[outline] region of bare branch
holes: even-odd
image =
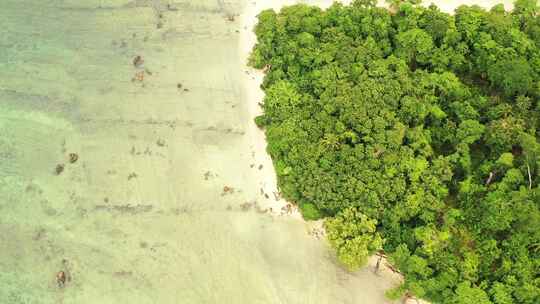
[[[529,189],[532,189],[532,181],[530,167],[528,163],[527,162],[527,167],[529,182]]]
[[[485,185],[488,186],[491,182],[495,174],[492,172],[490,172],[489,177],[487,180]]]

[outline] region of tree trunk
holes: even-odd
[[[532,181],[530,168],[529,164],[527,164],[527,168],[529,181],[529,189],[532,189]]]

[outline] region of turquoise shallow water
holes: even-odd
[[[326,245],[307,236],[305,225],[299,221],[257,213],[255,207],[246,212],[241,204],[262,200],[256,183],[257,170],[250,167],[254,153],[245,132],[253,120],[249,115],[241,77],[242,60],[238,54],[240,24],[226,20],[228,15],[240,12],[246,4],[242,1],[74,0],[1,0],[0,9],[0,303],[359,303],[385,303],[382,291],[389,284],[374,280],[368,269],[352,275],[338,267]],[[64,288],[57,288],[55,273],[65,270],[70,279]],[[136,68],[132,61],[138,54],[145,62]],[[73,164],[69,162],[69,153],[77,153],[79,159]],[[223,193],[224,186],[234,187],[234,193]],[[58,176],[55,172],[58,164],[65,168]]]
[[[268,200],[259,193],[258,170],[252,167],[255,152],[247,131],[252,123],[247,102],[259,102],[246,99],[239,50],[239,32],[245,31],[237,21],[229,22],[227,16],[240,12],[254,1],[228,0],[0,0],[0,303],[194,303],[287,303],[388,303],[382,292],[392,284],[372,274],[368,268],[353,274],[341,270],[325,243],[307,236],[305,223],[288,218],[274,217],[244,207],[246,203]],[[65,270],[70,279],[64,288],[57,288],[55,273]],[[145,62],[136,68],[132,61],[138,54]],[[69,153],[78,153],[77,163],[69,163]],[[64,165],[63,173],[54,174],[58,164]],[[226,185],[235,191],[222,191]]]

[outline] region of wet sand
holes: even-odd
[[[261,76],[245,67],[246,39],[254,20],[253,2],[200,0],[194,1],[60,0],[2,0],[0,6],[0,210],[0,303],[195,303],[388,303],[383,293],[394,281],[373,275],[369,267],[351,275],[339,267],[327,245],[309,235],[310,225],[295,217],[264,214],[267,208],[282,208],[274,197],[275,179],[271,163],[264,150],[264,136],[252,123],[261,95],[256,83]],[[61,269],[68,275],[64,288],[58,288],[55,276]],[[77,153],[78,161],[70,164],[69,153]],[[65,169],[59,174],[54,171],[59,164]],[[145,62],[133,63],[137,55]],[[239,15],[231,22],[230,15]]]

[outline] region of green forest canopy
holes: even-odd
[[[540,10],[535,0],[517,0],[513,12],[506,12],[501,4],[488,10],[475,6],[461,6],[451,15],[441,12],[434,4],[426,8],[406,3],[398,6],[393,13],[369,0],[358,0],[347,6],[336,3],[326,10],[304,5],[285,7],[279,13],[269,10],[261,11],[255,31],[258,39],[249,63],[256,68],[266,68],[264,114],[256,118],[256,123],[265,129],[269,144],[268,149],[276,168],[279,186],[284,196],[299,205],[306,219],[326,218],[328,238],[343,263],[352,269],[361,265],[369,254],[382,248],[405,277],[404,284],[393,292],[398,296],[406,293],[429,299],[435,303],[470,304],[540,303]]]

